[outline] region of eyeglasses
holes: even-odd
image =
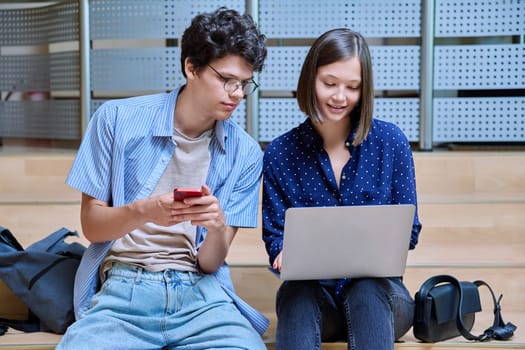
[[[232,93],[239,89],[240,87],[244,95],[249,95],[253,93],[258,87],[258,85],[253,79],[248,81],[241,81],[237,79],[233,78],[226,78],[208,63],[208,67],[212,69],[224,83],[224,90],[229,93]]]

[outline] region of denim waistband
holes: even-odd
[[[143,280],[162,282],[166,281],[181,282],[189,282],[193,284],[205,276],[200,273],[188,271],[167,270],[156,272],[149,271],[140,266],[116,262],[112,264],[112,266],[107,273],[108,278],[115,276],[133,279],[137,282]]]

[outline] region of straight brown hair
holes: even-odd
[[[319,116],[319,105],[316,97],[315,82],[319,67],[357,56],[361,64],[361,96],[360,100],[348,117],[352,119],[352,128],[356,131],[353,146],[357,146],[365,139],[369,132],[372,124],[374,98],[372,62],[368,46],[363,36],[359,33],[346,28],[337,28],[326,32],[316,39],[310,48],[303,64],[298,82],[296,96],[300,110],[315,122],[322,122]]]

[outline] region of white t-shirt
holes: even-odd
[[[140,266],[149,271],[157,272],[169,269],[183,271],[197,271],[197,263],[195,243],[196,227],[187,222],[183,222],[176,225],[167,227],[157,225],[153,223],[147,223],[115,241],[103,264],[103,271],[107,271],[113,262],[120,262]],[[211,138],[212,130],[207,131],[196,138],[190,138],[175,129],[173,139],[177,146],[171,159],[159,181],[153,191],[151,196],[172,192],[175,187],[182,187],[199,188],[205,183],[210,161],[209,145]]]

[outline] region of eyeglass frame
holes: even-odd
[[[213,70],[217,75],[220,79],[222,79],[224,83],[223,87],[224,91],[225,91],[229,93],[233,93],[236,91],[241,87],[242,91],[245,96],[250,95],[254,92],[256,91],[259,86],[253,79],[244,82],[235,78],[227,78],[225,77],[213,67],[209,64],[206,65]],[[231,84],[231,82],[235,82],[235,88],[229,92],[226,85]],[[244,90],[247,86],[251,86],[248,84],[253,84],[253,89],[248,93],[247,94]]]

